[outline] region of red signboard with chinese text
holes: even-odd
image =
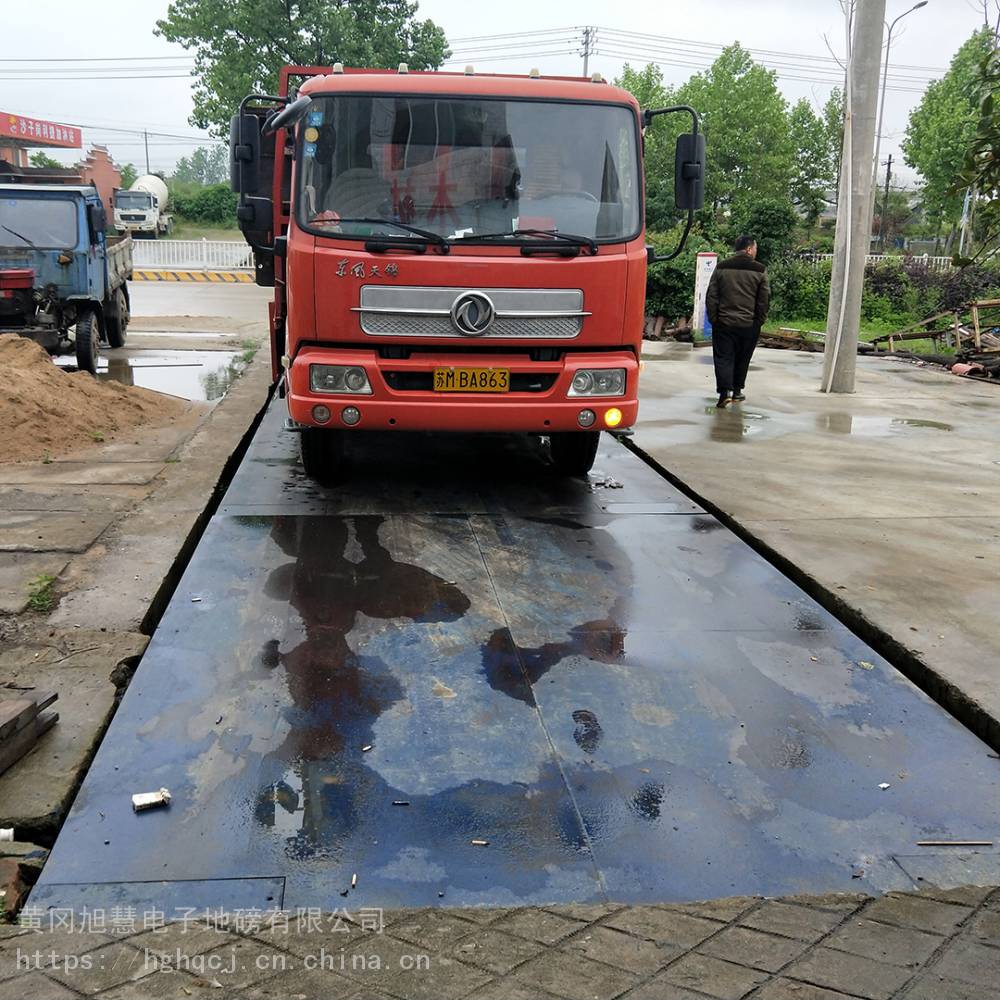
[[[44,147],[82,148],[82,136],[80,128],[25,116],[0,112],[0,142],[6,139],[18,140],[23,146]]]

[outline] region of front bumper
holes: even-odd
[[[300,351],[286,372],[287,401],[290,418],[300,425],[343,429],[502,432],[510,431],[543,433],[581,430],[577,415],[586,408],[597,415],[592,430],[606,429],[605,413],[613,408],[619,410],[622,418],[615,426],[618,430],[632,425],[637,417],[638,363],[632,351],[569,353],[553,362],[532,362],[526,355],[422,353],[417,348],[409,360],[382,359],[375,350],[309,347]],[[542,392],[450,393],[391,389],[386,373],[427,373],[438,367],[477,367],[508,368],[512,374],[555,375],[554,383]],[[350,365],[365,367],[372,389],[372,395],[316,393],[309,388],[309,366],[313,364]],[[626,393],[620,397],[567,397],[567,392],[578,368],[626,368]],[[344,407],[356,407],[362,419],[350,429],[339,418]],[[318,403],[329,408],[333,416],[324,424],[316,421],[311,412]]]

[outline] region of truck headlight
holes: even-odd
[[[624,368],[613,368],[611,369],[580,369],[575,373],[568,393],[570,397],[591,396],[624,396],[626,383],[626,372]]]
[[[367,395],[372,394],[372,389],[365,369],[357,366],[319,365],[310,365],[310,388],[312,392],[325,393]]]

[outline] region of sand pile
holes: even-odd
[[[168,423],[184,412],[188,403],[139,387],[127,387],[114,381],[100,382],[86,372],[67,373],[58,368],[44,350],[32,341],[15,335],[0,335],[0,461],[7,462],[55,458],[103,440],[111,440],[140,426]]]

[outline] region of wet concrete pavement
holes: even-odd
[[[735,894],[909,889],[928,876],[945,885],[997,881],[1000,855],[920,848],[917,841],[993,838],[1000,774],[987,748],[765,561],[618,443],[606,438],[591,483],[559,481],[526,441],[387,435],[352,440],[353,475],[345,487],[325,491],[304,479],[276,401],[193,557],[96,758],[31,900],[41,905],[197,907],[503,905],[600,900],[671,901]],[[166,786],[174,797],[169,809],[135,815],[129,795]]]
[[[1000,749],[1000,647],[995,626],[1000,532],[995,518],[1000,505],[1000,393],[997,386],[956,377],[935,366],[921,367],[888,359],[858,358],[857,392],[830,396],[819,392],[822,355],[758,350],[749,376],[747,401],[721,413],[716,410],[710,352],[686,350],[649,362],[643,374],[641,418],[634,442],[714,508],[729,516],[756,541],[795,567],[831,600],[845,605],[857,622],[893,643],[912,673]]]

